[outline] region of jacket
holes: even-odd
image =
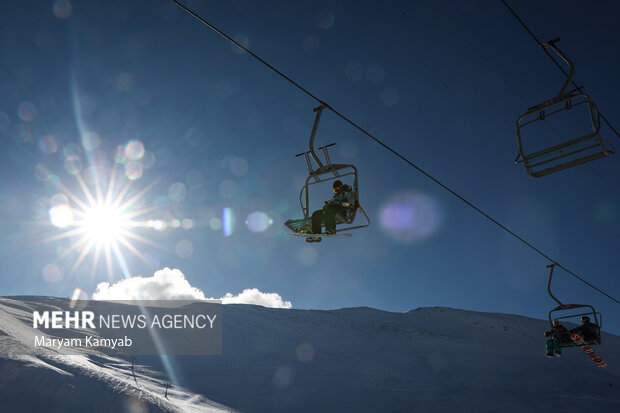
[[[343,185],[342,189],[335,193],[331,200],[331,204],[343,207],[343,208],[352,209],[355,207],[355,197],[353,193],[352,188],[348,185]]]

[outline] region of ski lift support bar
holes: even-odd
[[[319,182],[322,180],[318,176],[330,172],[336,177],[340,176],[337,169],[341,169],[340,166],[334,166],[331,162],[328,151],[328,148],[335,145],[335,143],[333,143],[317,148],[322,151],[325,159],[326,165],[323,164],[323,163],[317,155],[314,149],[314,141],[318,127],[322,112],[322,111],[329,106],[323,102],[321,105],[313,109],[316,115],[309,141],[309,151],[295,155],[297,157],[304,155],[310,175],[314,178],[315,182]],[[312,159],[317,165],[317,169],[313,168]]]

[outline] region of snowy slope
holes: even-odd
[[[226,411],[235,410],[253,412],[398,412],[611,412],[620,411],[620,337],[605,334],[597,350],[609,364],[608,369],[600,369],[578,348],[565,349],[562,359],[545,359],[543,331],[549,327],[546,322],[513,315],[482,313],[444,308],[423,308],[404,313],[392,313],[366,308],[356,308],[328,311],[272,309],[246,305],[226,305],[223,311],[223,356],[171,356],[166,369],[159,357],[139,357],[136,371],[139,387],[135,386],[128,361],[95,354],[49,358],[6,358],[7,351],[25,344],[18,325],[28,321],[27,312],[42,305],[43,298],[0,299],[0,358],[0,393],[0,403],[16,407],[13,411],[83,411],[85,406],[98,406],[101,411]],[[167,400],[163,396],[163,385],[171,373],[177,380]]]
[[[33,342],[33,332],[27,325],[32,323],[32,310],[54,310],[54,299],[30,297],[18,299],[0,298],[0,412],[125,412],[132,413],[155,412],[229,412],[233,410],[211,401],[202,396],[175,386],[168,390],[168,399],[164,398],[167,379],[161,372],[150,370],[141,366],[135,366],[135,379],[131,369],[131,361],[110,357],[93,350],[85,351],[80,355],[68,355],[40,356],[34,355],[29,344]]]
[[[245,306],[226,306],[224,310],[224,356],[208,358],[178,358],[177,362],[186,377],[188,387],[224,404],[243,410],[273,412],[297,411],[382,412],[396,411],[419,412],[546,412],[559,410],[565,412],[620,412],[620,338],[604,334],[602,345],[596,349],[610,363],[607,369],[599,369],[579,348],[566,349],[562,358],[548,360],[544,356],[544,331],[549,328],[547,322],[512,315],[490,314],[444,308],[423,308],[402,314],[385,312],[368,308],[355,308],[332,311],[279,310]],[[311,361],[304,361],[303,350],[308,348],[303,343],[311,344],[314,355]],[[243,397],[239,397],[238,389],[243,389]]]

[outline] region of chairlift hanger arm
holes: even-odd
[[[554,44],[560,41],[560,37],[541,44],[541,48],[546,49],[544,48],[551,47],[569,66],[569,73],[567,78],[563,86],[558,95],[558,97],[564,95],[566,91],[570,85],[573,81],[575,70],[574,64],[572,62],[564,52],[560,49]]]
[[[558,303],[560,307],[565,306],[552,294],[551,289],[551,285],[553,274],[554,268],[556,264],[557,263],[555,263],[548,265],[547,268],[550,268],[550,272],[548,280],[548,293],[552,299]]]
[[[322,102],[321,105],[313,109],[314,112],[316,112],[316,115],[311,134],[309,142],[309,152],[312,157],[317,164],[319,168],[323,168],[324,165],[316,154],[314,150],[314,141],[318,126],[321,116],[323,110],[329,106]]]

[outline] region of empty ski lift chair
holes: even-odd
[[[542,47],[550,47],[568,64],[570,69],[569,76],[557,96],[531,108],[516,121],[516,130],[519,154],[515,160],[516,163],[523,163],[529,176],[534,177],[540,177],[614,154],[614,150],[606,147],[604,142],[600,135],[600,115],[594,103],[587,94],[583,93],[580,88],[568,93],[566,91],[573,79],[575,70],[573,64],[568,58],[555,44],[560,39],[556,39],[542,44]],[[529,145],[523,142],[522,131],[525,126],[540,122],[556,114],[574,108],[580,105],[587,105],[591,130],[581,136],[573,137],[562,137],[562,142],[552,146],[528,152]]]
[[[593,306],[585,304],[563,304],[553,295],[550,288],[553,275],[553,271],[556,264],[552,264],[547,266],[550,270],[548,282],[548,293],[554,301],[556,301],[559,305],[551,310],[548,315],[551,328],[553,329],[553,320],[562,320],[573,321],[579,323],[579,318],[583,316],[591,317],[591,321],[595,330],[590,337],[583,337],[587,344],[592,345],[597,345],[601,344],[601,338],[600,331],[602,324],[602,315],[595,310]],[[578,345],[570,339],[570,335],[560,340],[560,347],[573,347]]]
[[[298,156],[304,155],[309,172],[304,185],[301,190],[299,199],[303,215],[303,218],[297,219],[291,219],[285,222],[285,225],[294,232],[298,232],[306,226],[311,224],[310,206],[309,204],[310,196],[309,194],[311,186],[318,184],[348,177],[353,177],[352,190],[355,197],[355,204],[351,211],[346,215],[336,214],[336,225],[342,225],[344,224],[349,226],[338,228],[337,226],[336,232],[347,231],[366,227],[370,225],[370,220],[359,202],[358,170],[354,165],[346,164],[332,164],[329,154],[328,148],[336,144],[332,143],[319,148],[323,153],[325,164],[319,159],[314,150],[313,144],[321,114],[326,105],[323,104],[313,110],[317,113],[310,138],[309,151],[295,155]],[[366,218],[366,223],[359,225],[353,225],[359,210]],[[313,161],[318,165],[314,168]]]

